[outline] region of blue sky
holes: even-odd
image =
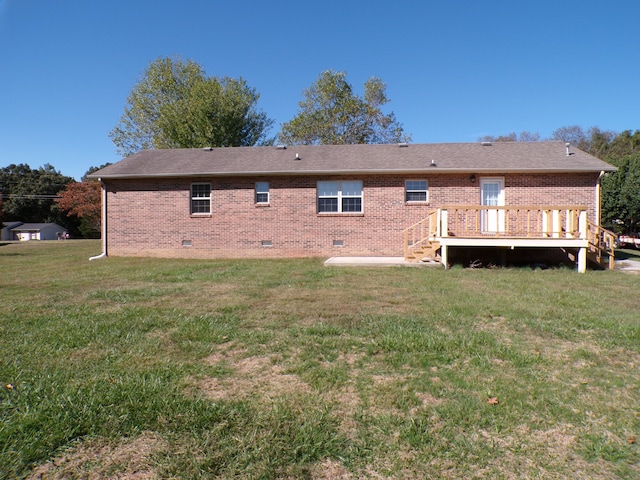
[[[376,76],[385,81],[390,102],[385,111],[393,111],[415,142],[476,142],[481,135],[528,131],[547,136],[561,126],[578,125],[618,131],[640,129],[640,28],[640,0],[563,0],[339,0],[0,0],[0,167],[24,162],[34,168],[49,163],[66,175],[79,179],[89,167],[120,160],[108,134],[123,113],[127,96],[150,62],[164,56],[195,60],[211,76],[242,77],[261,94],[259,105],[275,123],[272,135],[297,113],[303,89],[311,85],[323,70],[345,71],[358,94],[369,77]]]

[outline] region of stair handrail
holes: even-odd
[[[614,269],[615,253],[615,246],[617,238],[616,234],[609,230],[589,221],[587,223],[587,237],[590,251],[595,253],[599,263],[604,253],[607,255],[609,260],[609,269]]]

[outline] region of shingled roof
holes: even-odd
[[[385,173],[461,173],[468,172],[492,174],[502,173],[585,172],[615,171],[615,167],[575,148],[569,147],[569,156],[564,142],[546,142],[447,143],[431,144],[300,145],[287,147],[238,147],[199,149],[167,149],[142,151],[94,173],[89,177],[107,179],[170,177],[203,177],[249,175],[307,175]]]

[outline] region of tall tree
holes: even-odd
[[[608,159],[612,163],[618,167],[618,171],[609,173],[602,179],[603,196],[602,203],[603,223],[622,233],[637,233],[640,227],[640,151],[617,159]]]
[[[193,148],[213,146],[249,146],[268,142],[267,133],[273,123],[257,106],[259,94],[242,79],[207,77],[201,66],[190,60],[185,61],[163,58],[150,63],[142,78],[133,88],[128,97],[124,112],[118,124],[109,134],[121,155],[126,156],[144,149],[157,148]]]
[[[89,179],[86,177],[92,173],[108,166],[110,162],[97,167],[91,166],[83,176],[80,182],[72,182],[66,185],[64,189],[58,193],[58,198],[55,200],[58,206],[73,222],[72,230],[74,235],[78,234],[85,238],[99,238],[101,234],[101,213],[102,199],[100,182],[96,179]]]
[[[26,164],[12,164],[0,170],[0,191],[3,197],[3,221],[14,220],[28,222],[56,222],[66,226],[64,219],[54,200],[58,193],[67,184],[74,181],[71,177],[64,176],[51,165],[47,164],[37,169],[32,169]]]
[[[410,140],[393,113],[386,114],[382,112],[381,107],[389,102],[386,93],[386,86],[380,79],[373,77],[364,84],[364,94],[362,98],[355,94],[351,85],[346,81],[346,73],[329,70],[321,73],[318,79],[307,89],[303,90],[303,100],[299,103],[300,111],[291,121],[284,123],[278,136],[278,142],[285,144],[353,144],[376,143],[395,143]]]
[[[610,143],[617,135],[614,131],[603,130],[595,126],[585,130],[581,127],[577,125],[572,126],[561,127],[552,132],[551,138],[555,140],[561,140],[570,144],[584,151],[601,159],[606,159],[608,147]]]
[[[58,195],[56,201],[60,209],[65,212],[68,217],[75,217],[80,220],[78,229],[82,236],[86,238],[99,238],[101,229],[101,187],[99,181],[89,180],[80,182],[72,182],[66,185],[64,189]]]
[[[78,231],[84,238],[100,238],[100,226],[102,210],[102,189],[98,180],[88,180],[86,176],[111,164],[107,163],[99,167],[91,167],[84,175],[81,182],[74,182],[68,183],[62,191],[58,192],[57,205],[69,217],[77,219]]]
[[[640,131],[636,130],[633,134],[631,130],[626,130],[614,137],[608,145],[607,150],[607,157],[612,159],[617,158],[621,158],[625,156],[630,156],[640,152]]]
[[[479,141],[484,142],[535,142],[541,140],[540,134],[526,131],[522,131],[519,135],[515,132],[512,132],[506,135],[495,136],[491,135],[486,135],[480,138]]]
[[[557,129],[552,132],[551,139],[556,140],[560,140],[566,143],[570,143],[576,147],[584,150],[583,147],[589,143],[588,135],[581,126],[575,125],[570,126],[565,126]]]

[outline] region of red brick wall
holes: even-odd
[[[427,216],[429,210],[445,205],[476,205],[480,204],[479,175],[472,184],[469,175],[410,175],[327,177],[257,177],[200,179],[196,182],[210,182],[212,186],[212,211],[210,216],[190,216],[190,179],[142,180],[112,180],[107,183],[107,247],[109,255],[215,258],[246,258],[328,256],[402,256],[403,229]],[[596,174],[506,175],[505,180],[506,205],[589,206],[589,219],[594,219]],[[317,214],[316,184],[318,180],[341,180],[363,180],[363,214]],[[429,186],[429,204],[405,204],[404,182],[408,179],[427,179]],[[256,206],[254,198],[255,181],[269,181],[270,206]],[[262,241],[270,241],[272,246],[263,248]],[[343,241],[343,247],[334,246],[334,241]],[[190,241],[192,246],[183,246],[183,241]]]

